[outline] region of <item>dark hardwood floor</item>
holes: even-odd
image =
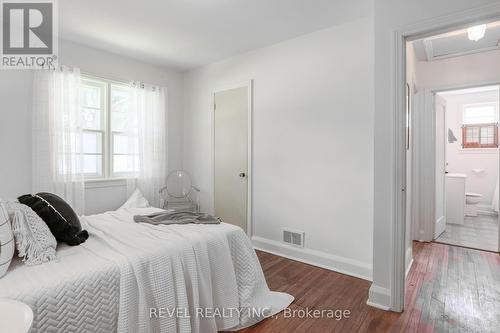
[[[414,244],[414,263],[407,279],[406,311],[401,314],[382,311],[366,305],[369,282],[262,252],[257,252],[270,288],[274,290],[290,293],[296,298],[289,309],[350,310],[350,317],[339,320],[332,318],[315,319],[311,318],[285,318],[283,312],[273,318],[269,318],[250,328],[238,331],[242,333],[287,332],[466,332],[500,332],[500,255],[486,252],[434,243],[415,243]]]

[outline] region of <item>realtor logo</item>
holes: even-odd
[[[49,68],[54,67],[57,57],[56,55],[57,45],[55,17],[56,11],[55,0],[36,1],[8,0],[1,0],[1,16],[2,21],[1,28],[1,48],[1,68],[29,69],[42,67]]]

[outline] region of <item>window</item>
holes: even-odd
[[[104,176],[104,160],[103,155],[105,150],[106,116],[106,107],[105,103],[106,95],[106,84],[102,82],[87,80],[83,80],[81,87],[81,114],[83,125],[83,169],[86,176],[96,178]]]
[[[462,138],[462,145],[464,149],[473,148],[498,148],[498,105],[495,103],[483,103],[479,104],[464,105],[463,115]]]
[[[139,170],[138,148],[137,137],[134,133],[137,127],[137,123],[130,111],[128,106],[129,96],[129,89],[127,85],[85,76],[81,82],[81,113],[83,125],[83,145],[84,173],[87,178],[106,178],[130,176]]]

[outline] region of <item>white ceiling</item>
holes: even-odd
[[[500,49],[500,22],[488,23],[484,38],[476,42],[468,39],[467,29],[462,29],[455,31],[418,40],[414,42],[414,48],[416,56],[419,61],[430,61],[443,59],[481,52],[485,52]]]
[[[135,58],[150,63],[177,68],[183,70],[224,59],[248,51],[365,16],[369,15],[372,6],[370,1],[361,0],[342,1],[338,0],[115,0],[65,0],[59,2],[59,21],[61,38],[67,40]]]

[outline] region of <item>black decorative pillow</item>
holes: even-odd
[[[18,198],[19,202],[30,207],[47,224],[51,232],[55,237],[58,242],[64,242],[70,245],[78,245],[84,242],[88,239],[89,235],[87,231],[82,229],[78,217],[71,207],[61,198],[56,195],[49,193],[39,193],[35,195],[27,194]]]

